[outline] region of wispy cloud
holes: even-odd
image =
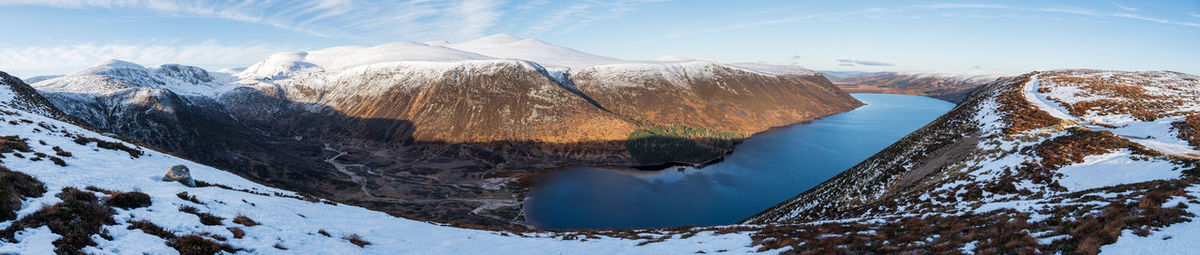
[[[1190,13],[1190,16],[1197,18],[1200,18],[1200,13]]]
[[[840,59],[839,59],[838,58],[839,66],[852,66],[856,65],[869,66],[894,66],[894,64],[884,62],[865,60]]]
[[[1057,13],[1082,15],[1091,16],[1097,16],[1101,15],[1092,10],[1077,8],[1038,8],[1036,9],[1032,9],[1030,10],[1041,12]]]
[[[554,31],[559,34],[574,31],[592,24],[598,21],[606,20],[622,16],[629,12],[637,10],[647,4],[670,1],[667,0],[588,0],[573,3],[560,8],[546,9],[547,3],[537,1],[518,6],[518,10],[540,9],[548,15],[539,17],[540,21],[535,23],[526,29],[523,34],[536,35]]]
[[[1009,9],[1010,7],[1005,5],[991,4],[974,4],[952,3],[941,3],[939,4],[921,5],[916,7],[922,8],[935,9],[962,8],[977,9]]]
[[[503,14],[503,0],[457,0],[439,1],[417,0],[392,1],[380,0],[267,1],[238,0],[226,1],[179,0],[0,0],[0,6],[7,5],[45,6],[63,8],[144,9],[179,14],[227,19],[267,25],[323,37],[362,39],[368,41],[393,41],[398,39],[417,40],[442,39],[466,39],[484,35],[490,27],[495,25]]]
[[[153,42],[144,44],[84,44],[51,46],[0,47],[0,69],[21,76],[49,74],[64,74],[68,72],[81,69],[109,59],[120,59],[146,65],[154,65],[170,63],[178,63],[210,67],[230,67],[258,61],[273,53],[283,51],[285,47],[275,47],[263,45],[225,45],[210,41],[196,44],[180,45]]]
[[[781,24],[790,23],[824,17],[828,17],[829,15],[816,14],[818,15],[805,15],[759,21],[714,27],[689,31],[678,32],[669,34],[656,40],[670,39],[693,35],[719,32],[742,29],[758,27]]]
[[[1171,23],[1170,21],[1163,19],[1152,18],[1134,14],[1124,13],[1121,13],[1117,14],[1113,14],[1110,16],[1117,17],[1126,18],[1147,21],[1167,24]]]
[[[1123,10],[1133,12],[1138,10],[1138,8],[1127,6],[1123,5],[1119,3],[1113,2],[1114,5]]]
[[[1101,17],[1124,18],[1165,24],[1195,27],[1200,28],[1200,24],[1192,22],[1185,22],[1173,21],[1165,19],[1145,16],[1129,13],[1103,13],[1088,9],[1074,8],[1032,8],[1014,7],[1003,5],[981,4],[935,4],[931,5],[926,5],[914,6],[918,8],[937,9],[1003,9],[1021,11],[1030,11],[1056,13]],[[1122,9],[1129,11],[1136,11],[1136,8],[1129,8],[1122,6],[1118,6]],[[1200,15],[1193,13],[1193,16],[1200,17]]]

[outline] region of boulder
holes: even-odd
[[[196,187],[196,183],[190,174],[190,170],[186,166],[182,165],[175,165],[169,169],[167,173],[163,177],[162,181],[167,182],[178,182],[183,184],[189,187]]]

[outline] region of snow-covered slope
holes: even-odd
[[[47,193],[22,200],[17,220],[0,222],[0,230],[27,223],[23,220],[63,201],[58,195],[66,188],[96,187],[95,191],[82,191],[107,199],[106,191],[130,192],[137,191],[149,195],[151,205],[132,209],[115,208],[111,223],[103,226],[103,233],[89,235],[93,243],[81,251],[93,254],[172,254],[177,252],[167,245],[170,241],[193,235],[211,242],[228,245],[239,253],[266,254],[472,254],[484,253],[529,254],[561,253],[584,254],[641,253],[647,254],[707,252],[717,251],[748,252],[750,240],[746,234],[716,234],[711,231],[703,231],[688,238],[667,235],[663,242],[638,243],[645,241],[601,236],[587,237],[583,240],[564,240],[561,233],[519,233],[463,229],[394,217],[384,213],[325,201],[306,199],[298,193],[263,186],[224,171],[117,140],[70,124],[11,106],[28,103],[12,92],[12,86],[25,86],[6,80],[0,84],[0,109],[3,120],[13,122],[0,125],[0,132],[6,141],[23,140],[29,151],[3,152],[3,166],[10,170],[27,174],[44,183]],[[41,225],[15,231],[10,240],[0,236],[0,253],[41,254],[54,253],[55,243],[64,234]],[[161,182],[162,175],[173,165],[186,165],[195,179],[214,186],[191,188],[176,182]],[[193,207],[199,213],[221,218],[218,223],[205,224],[197,214],[181,212],[181,207]],[[147,233],[142,227],[148,222],[178,237],[165,239],[161,233]],[[370,243],[360,248],[348,240],[354,236]],[[255,224],[233,220],[240,216],[251,219]],[[55,164],[49,157],[61,159],[63,165]],[[136,153],[110,148],[129,148]],[[95,139],[80,144],[79,139]],[[662,235],[646,234],[647,239]],[[97,141],[111,143],[101,147]]]
[[[1036,78],[1025,85],[1025,95],[1027,99],[1056,117],[1098,130],[1109,131],[1157,151],[1196,158],[1200,158],[1200,146],[1192,144],[1179,134],[1176,123],[1182,123],[1190,116],[1200,115],[1200,82],[1197,76],[1173,72],[1119,72],[1095,70],[1059,70],[1047,72],[1038,76],[1047,78]]]
[[[527,61],[548,70],[555,79],[563,80],[566,73],[594,66],[615,65],[623,70],[636,69],[645,71],[654,70],[669,70],[689,66],[694,62],[703,62],[707,65],[717,65],[730,66],[750,70],[769,75],[815,75],[813,71],[801,67],[755,63],[722,64],[710,61],[702,61],[679,57],[665,61],[631,61],[595,55],[533,39],[524,39],[505,34],[497,34],[465,42],[453,43],[432,42],[428,43],[398,42],[368,47],[364,46],[345,46],[305,52],[288,52],[275,54],[237,74],[241,79],[264,79],[303,76],[309,76],[313,73],[335,74],[341,72],[363,73],[364,69],[398,66],[439,70],[464,65],[468,66],[491,62],[482,60],[492,60],[513,59]]]
[[[318,72],[329,72],[334,73],[348,69],[378,64],[397,62],[454,62],[472,60],[485,60],[494,58],[474,53],[461,51],[444,47],[405,42],[395,42],[368,47],[364,46],[343,46],[305,52],[285,52],[272,55],[266,59],[249,67],[236,75],[243,79],[258,79]]]
[[[533,61],[548,67],[564,67],[572,69],[578,69],[595,65],[612,64],[626,62],[618,59],[589,54],[572,49],[551,44],[535,39],[524,39],[505,34],[497,34],[459,43],[448,44],[447,47],[499,58],[523,59]]]

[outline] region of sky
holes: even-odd
[[[759,62],[838,71],[979,71],[1013,73],[1062,68],[1087,68],[1129,70],[1171,70],[1200,75],[1200,1],[851,1],[583,0],[569,1],[547,0],[516,1],[494,0],[328,0],[306,1],[276,0],[0,0],[0,70],[22,77],[70,73],[113,58],[150,66],[168,63],[194,65],[212,70],[248,66],[276,52],[313,50],[343,45],[372,45],[397,41],[463,41],[498,33],[536,39],[598,55],[631,60],[651,60],[666,56],[681,56],[727,62]]]

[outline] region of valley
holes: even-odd
[[[746,137],[764,131],[854,109],[863,104],[810,70],[794,67],[700,61],[654,62],[626,61],[592,55],[538,41],[500,34],[457,44],[435,45],[404,42],[367,46],[343,46],[307,52],[280,52],[237,73],[213,72],[180,64],[148,67],[115,59],[63,76],[31,84],[65,112],[92,126],[178,155],[227,169],[252,180],[341,202],[365,206],[410,218],[484,226],[523,226],[522,206],[529,190],[520,180],[541,170],[577,166],[632,168],[661,168],[674,165],[697,166],[720,160]]]

